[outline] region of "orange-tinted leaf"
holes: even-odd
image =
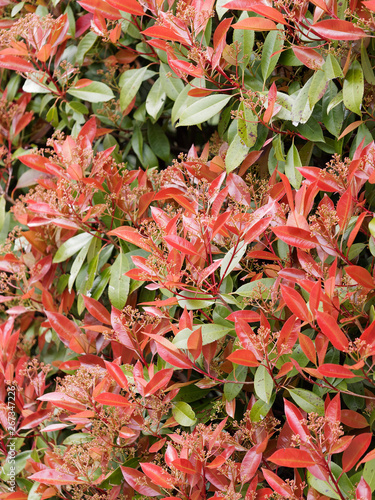
[[[44,484],[55,485],[64,485],[85,484],[85,481],[77,479],[74,475],[66,473],[53,469],[44,469],[28,477],[28,479]]]
[[[373,279],[371,275],[364,267],[358,266],[347,266],[345,269],[346,273],[355,281],[364,288],[372,290],[375,287]]]
[[[343,471],[346,472],[350,471],[359,461],[361,457],[366,451],[370,444],[372,439],[372,433],[364,433],[356,436],[354,438],[347,449],[344,452],[342,458],[342,463]]]
[[[79,0],[78,2],[83,8],[89,12],[94,14],[98,14],[102,16],[106,19],[114,20],[121,19],[121,15],[119,11],[113,7],[103,0]]]
[[[128,467],[120,466],[121,470],[126,481],[134,490],[138,492],[142,495],[152,497],[159,496],[161,493],[160,488],[157,486],[147,477],[141,472],[133,468]]]
[[[312,181],[317,181],[317,184],[320,190],[331,192],[336,192],[340,191],[340,186],[332,175],[325,171],[324,172],[324,176],[321,168],[315,167],[305,166],[307,167],[297,167],[298,171],[306,178]]]
[[[248,451],[243,459],[242,459],[240,471],[241,483],[243,484],[249,482],[254,476],[257,471],[262,459],[262,453],[259,454],[258,447],[254,447]]]
[[[158,371],[147,384],[145,388],[145,396],[153,394],[159,390],[166,388],[173,374],[174,369],[163,369]]]
[[[349,410],[345,409],[341,411],[341,420],[342,424],[352,428],[359,429],[364,428],[369,426],[369,424],[364,416],[352,410]]]
[[[320,53],[313,49],[309,47],[293,47],[293,51],[295,55],[303,64],[309,68],[314,70],[321,69],[325,61],[323,57]]]
[[[233,363],[235,363],[243,366],[254,367],[259,366],[259,362],[256,358],[252,351],[245,349],[239,349],[230,354],[227,358],[227,359]]]
[[[318,372],[322,375],[327,377],[346,378],[354,378],[355,376],[351,370],[342,366],[330,363],[326,363],[318,367]]]
[[[316,464],[316,462],[312,456],[307,451],[294,448],[286,448],[278,450],[269,457],[268,460],[280,466],[287,467],[308,467]]]
[[[33,72],[36,70],[32,64],[21,57],[16,56],[12,55],[8,55],[0,54],[0,68],[4,68],[15,71],[24,72]]]
[[[128,388],[128,382],[126,377],[120,366],[114,363],[106,361],[103,362],[105,362],[105,366],[108,372],[118,384],[121,388],[129,389]]]
[[[252,322],[260,322],[260,316],[258,312],[247,310],[242,310],[240,311],[236,311],[230,314],[226,319],[229,321],[241,320],[244,321],[251,323]]]
[[[257,17],[250,17],[252,18],[247,18],[232,25],[232,29],[239,29],[257,31],[263,31],[276,30],[278,29],[275,23],[268,19]]]
[[[301,249],[311,249],[317,247],[318,241],[315,237],[311,235],[309,231],[300,228],[289,226],[279,226],[277,227],[273,227],[272,230],[276,235],[280,239],[289,245],[294,246]]]
[[[193,465],[188,459],[178,458],[172,462],[172,465],[178,470],[187,474],[194,474],[196,473],[196,469]]]
[[[119,238],[129,242],[151,253],[151,249],[146,242],[146,239],[142,237],[139,233],[129,226],[123,226],[109,232],[106,234],[116,236]]]
[[[174,248],[183,253],[189,255],[193,255],[200,256],[200,253],[195,250],[194,245],[185,239],[180,237],[176,235],[171,235],[169,236],[165,236],[164,238],[167,243]]]
[[[356,121],[347,126],[337,139],[339,140],[346,136],[346,135],[354,130],[360,126],[363,122],[362,120],[357,120],[359,121]]]
[[[189,351],[192,355],[195,361],[197,360],[200,355],[202,351],[202,347],[203,343],[202,338],[202,330],[200,326],[199,328],[198,328],[192,332],[187,341],[187,347]]]
[[[346,352],[348,348],[349,344],[348,340],[344,332],[340,329],[335,320],[332,316],[328,314],[323,312],[317,311],[316,314],[318,324],[323,334],[329,339],[333,346],[341,351]]]
[[[281,285],[282,296],[286,304],[293,314],[294,314],[299,318],[305,321],[309,322],[311,318],[311,315],[304,300],[300,294],[293,288],[289,287],[290,286]]]
[[[93,298],[82,295],[85,305],[90,314],[96,319],[102,323],[110,325],[111,323],[111,318],[110,314],[104,306],[99,302]]]
[[[173,476],[172,476],[167,472],[159,466],[151,463],[140,463],[141,467],[143,471],[155,484],[164,488],[169,489],[173,488],[174,480]]]
[[[19,159],[23,164],[35,170],[45,173],[47,173],[45,166],[49,161],[48,159],[42,156],[35,154],[29,154],[25,155],[20,155]]]
[[[343,194],[340,198],[337,204],[336,210],[339,221],[339,225],[342,230],[346,228],[348,223],[351,217],[353,211],[354,205],[353,199],[351,191],[351,187],[349,187]]]
[[[125,407],[132,406],[132,403],[131,403],[124,397],[118,394],[114,394],[110,392],[105,392],[95,397],[95,399],[98,403],[109,406],[121,407]]]
[[[184,44],[191,43],[188,39],[182,37],[176,32],[170,28],[163,26],[158,25],[154,25],[141,32],[143,34],[148,36],[166,40],[179,42]]]
[[[341,20],[335,19],[321,21],[311,26],[311,29],[320,36],[325,39],[330,40],[355,40],[363,38],[368,36],[364,31],[356,26],[352,23],[348,21]]]
[[[144,11],[142,7],[140,6],[136,0],[105,0],[108,4],[116,9],[129,13],[133,15],[143,15]]]
[[[255,3],[250,6],[247,10],[254,12],[263,16],[277,23],[283,24],[287,24],[287,23],[281,12],[274,8],[264,4],[265,3]]]
[[[299,333],[299,341],[301,348],[303,352],[310,361],[314,364],[316,364],[316,351],[315,346],[312,340],[307,336],[301,333]]]
[[[262,472],[267,482],[276,493],[283,496],[288,498],[293,496],[292,490],[291,490],[290,486],[286,483],[278,476],[273,472],[267,469],[262,468]],[[256,497],[259,498],[259,496]]]
[[[145,334],[156,342],[158,352],[162,359],[174,366],[180,368],[192,368],[192,363],[188,357],[174,346],[170,341],[158,335],[152,334]]]

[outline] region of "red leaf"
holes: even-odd
[[[159,466],[151,463],[140,463],[141,467],[143,471],[152,481],[154,483],[163,488],[169,489],[173,488],[174,480],[173,476],[172,476],[167,472]]]
[[[337,324],[336,320],[330,315],[326,313],[318,311],[316,313],[318,324],[323,334],[329,339],[333,346],[341,351],[346,352],[348,349],[349,344],[348,340],[346,336]]]
[[[173,374],[174,369],[163,369],[158,371],[147,384],[145,388],[145,396],[148,396],[158,391],[158,390],[166,388]]]
[[[169,64],[171,67],[176,73],[181,72],[186,73],[190,75],[198,78],[202,77],[204,73],[202,69],[197,67],[187,61],[183,61],[178,59],[169,59]]]
[[[128,389],[128,382],[126,377],[120,366],[114,363],[106,361],[103,362],[105,362],[105,366],[108,372],[121,388]]]
[[[347,247],[350,248],[354,241],[360,229],[364,219],[366,216],[367,215],[366,212],[363,212],[358,218],[355,225],[353,229],[350,233],[347,243]]]
[[[153,339],[156,343],[158,352],[162,359],[174,366],[183,369],[192,367],[192,363],[187,356],[180,351],[168,340],[158,335],[145,333],[146,335]]]
[[[202,330],[200,326],[199,328],[193,331],[189,337],[187,341],[187,347],[189,351],[192,355],[194,360],[196,361],[202,352]]]
[[[116,229],[110,231],[106,234],[111,235],[117,236],[119,238],[129,242],[149,252],[152,251],[146,242],[146,239],[141,236],[136,230],[129,226],[123,226]]]
[[[263,234],[269,225],[272,219],[272,217],[266,217],[254,223],[250,228],[245,230],[244,242],[247,244],[253,241],[258,238],[261,234]]]
[[[44,484],[53,485],[66,485],[81,484],[85,484],[85,481],[80,480],[76,478],[76,476],[53,469],[44,469],[28,477],[28,479]]]
[[[242,310],[240,311],[236,311],[230,314],[226,319],[229,321],[241,320],[247,322],[251,323],[252,322],[260,322],[260,316],[258,312],[247,310]]]
[[[158,26],[153,25],[140,33],[148,36],[166,40],[179,42],[186,45],[186,44],[190,45],[190,40],[183,37],[170,28],[164,26],[156,25]]]
[[[254,447],[248,451],[243,459],[241,463],[240,475],[242,484],[249,482],[253,477],[257,471],[262,459],[262,453],[258,453],[258,447]]]
[[[86,406],[77,400],[69,396],[64,393],[59,392],[55,392],[49,393],[43,395],[38,398],[38,400],[43,401],[51,402],[55,406],[65,409],[74,413],[79,412],[86,410]]]
[[[305,167],[297,167],[297,170],[306,178],[311,181],[317,181],[317,185],[319,188],[321,190],[329,192],[336,192],[340,191],[340,187],[332,175],[325,171],[323,176],[323,170],[317,167],[311,167],[307,166]]]
[[[299,341],[301,348],[303,352],[310,361],[314,364],[316,364],[316,351],[315,346],[312,340],[307,336],[301,333],[299,333]]]
[[[34,72],[35,70],[34,66],[29,62],[22,58],[17,56],[0,54],[0,68],[4,68],[15,71],[24,72]]]
[[[109,406],[121,407],[125,407],[132,406],[132,403],[131,403],[124,397],[118,394],[114,394],[110,392],[105,392],[95,397],[95,399],[98,403]]]
[[[363,38],[368,36],[363,30],[357,27],[351,22],[342,20],[331,19],[321,21],[311,26],[311,29],[315,32],[321,37],[328,40],[355,40]]]
[[[309,68],[314,70],[321,69],[325,61],[322,55],[314,49],[307,47],[293,47],[293,51],[295,55],[303,64]]]
[[[293,497],[293,494],[291,489],[289,485],[282,480],[281,478],[271,471],[266,469],[262,468],[262,472],[264,477],[269,485],[274,489],[276,493],[283,496],[288,498]]]
[[[178,470],[184,473],[189,474],[194,474],[196,473],[196,469],[188,459],[185,459],[179,458],[173,461],[172,460],[172,465]]]
[[[311,315],[309,311],[305,302],[299,293],[294,289],[288,286],[281,285],[282,296],[286,304],[293,314],[304,321],[309,322],[311,319]]]
[[[355,436],[347,449],[343,452],[342,461],[343,472],[347,472],[351,470],[359,461],[361,457],[366,451],[370,444],[372,439],[372,433],[365,433]]]
[[[40,410],[38,411],[33,413],[24,418],[20,427],[19,426],[19,430],[24,429],[29,429],[33,428],[37,426],[45,420],[46,420],[51,413],[51,410]]]
[[[360,266],[356,266],[347,266],[345,269],[346,273],[355,281],[360,285],[365,288],[370,290],[375,287],[373,278],[370,273],[364,268]]]
[[[300,228],[289,226],[280,226],[272,228],[272,230],[276,236],[283,241],[289,245],[294,246],[301,249],[311,249],[317,247],[318,241],[315,237],[311,235],[309,231]]]
[[[214,50],[213,52],[211,64],[212,64],[212,69],[214,69],[218,66],[224,48],[226,44],[226,35],[233,19],[234,18],[227,18],[222,21],[218,25],[214,32],[213,41]]]
[[[357,377],[352,373],[352,371],[347,368],[343,366],[337,365],[335,364],[327,363],[318,367],[318,372],[322,375],[327,377],[346,378],[353,378]]]
[[[96,319],[102,323],[110,325],[111,323],[111,318],[110,314],[104,306],[99,302],[93,298],[82,295],[83,301],[84,299],[85,306],[90,314]]]
[[[49,164],[49,159],[46,158],[42,156],[35,154],[29,154],[25,155],[21,155],[18,159],[25,165],[35,170],[45,173],[47,172],[45,166],[48,162]]]
[[[167,243],[174,248],[183,253],[188,255],[192,255],[201,256],[201,254],[195,250],[193,244],[188,241],[187,240],[176,235],[171,235],[169,236],[165,236],[164,238]]]
[[[336,210],[339,221],[339,225],[342,230],[346,228],[352,214],[354,205],[351,191],[351,187],[349,187],[340,198],[337,204]]]
[[[309,441],[310,437],[310,432],[304,422],[304,418],[300,410],[292,403],[284,399],[285,411],[286,418],[288,423],[294,434],[299,435],[302,442],[304,443]]]
[[[370,10],[375,11],[375,0],[367,0],[362,2],[363,6],[364,6]]]
[[[51,326],[56,332],[59,337],[66,346],[69,346],[71,340],[75,338],[80,336],[81,332],[78,326],[72,321],[67,318],[62,314],[49,311],[46,311],[47,318]]]
[[[250,17],[252,18],[247,18],[239,22],[232,25],[232,29],[239,29],[257,31],[263,31],[276,30],[278,29],[275,23],[271,20],[258,17]]]
[[[129,13],[133,15],[144,15],[144,11],[142,7],[140,6],[136,0],[105,0],[108,4],[116,9]]]
[[[289,467],[307,467],[312,466],[316,464],[316,462],[308,452],[306,451],[294,448],[287,448],[278,450],[269,457],[268,460],[280,466]]]
[[[342,424],[352,428],[359,429],[364,428],[369,426],[369,424],[364,416],[352,410],[349,410],[345,409],[341,411],[341,420]]]
[[[227,360],[231,361],[233,363],[239,364],[239,365],[251,367],[255,367],[259,366],[259,362],[256,358],[252,351],[245,349],[239,349],[230,354],[227,358]]]
[[[114,20],[121,19],[122,17],[119,11],[111,6],[103,0],[80,0],[76,3],[78,3],[86,10],[94,14],[98,14],[107,19]]]
[[[133,489],[143,495],[152,497],[159,496],[161,493],[160,489],[155,485],[141,472],[135,469],[128,467],[120,466],[121,470],[126,481]]]
[[[283,24],[287,24],[287,23],[281,12],[274,8],[269,6],[262,3],[257,3],[250,5],[247,10],[248,10],[264,16],[265,17],[277,23]]]
[[[372,491],[370,487],[364,478],[365,477],[361,477],[361,478],[356,489],[356,500],[371,500],[372,498]]]

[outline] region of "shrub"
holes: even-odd
[[[0,120],[3,195],[0,204],[1,357],[0,384],[3,467],[1,471],[1,498],[12,500],[150,498],[189,500],[288,498],[370,500],[374,489],[375,454],[373,449],[375,329],[374,312],[375,201],[372,186],[375,182],[373,35],[374,0],[342,4],[320,0],[310,2],[178,1],[96,0],[11,3],[3,0],[0,42],[1,93]]]

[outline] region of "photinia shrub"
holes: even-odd
[[[374,25],[375,1],[201,0],[104,0],[16,2],[0,0],[0,139],[1,143],[0,256],[0,446],[0,498],[9,500],[80,499],[262,500],[284,498],[314,500],[371,500],[375,486],[373,431],[375,416],[375,258]]]

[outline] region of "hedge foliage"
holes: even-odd
[[[0,455],[0,498],[11,500],[102,500],[155,498],[177,500],[282,500],[371,500],[375,485],[375,452],[372,446],[375,415],[375,219],[374,68],[375,0],[80,0],[0,1],[0,293]]]

